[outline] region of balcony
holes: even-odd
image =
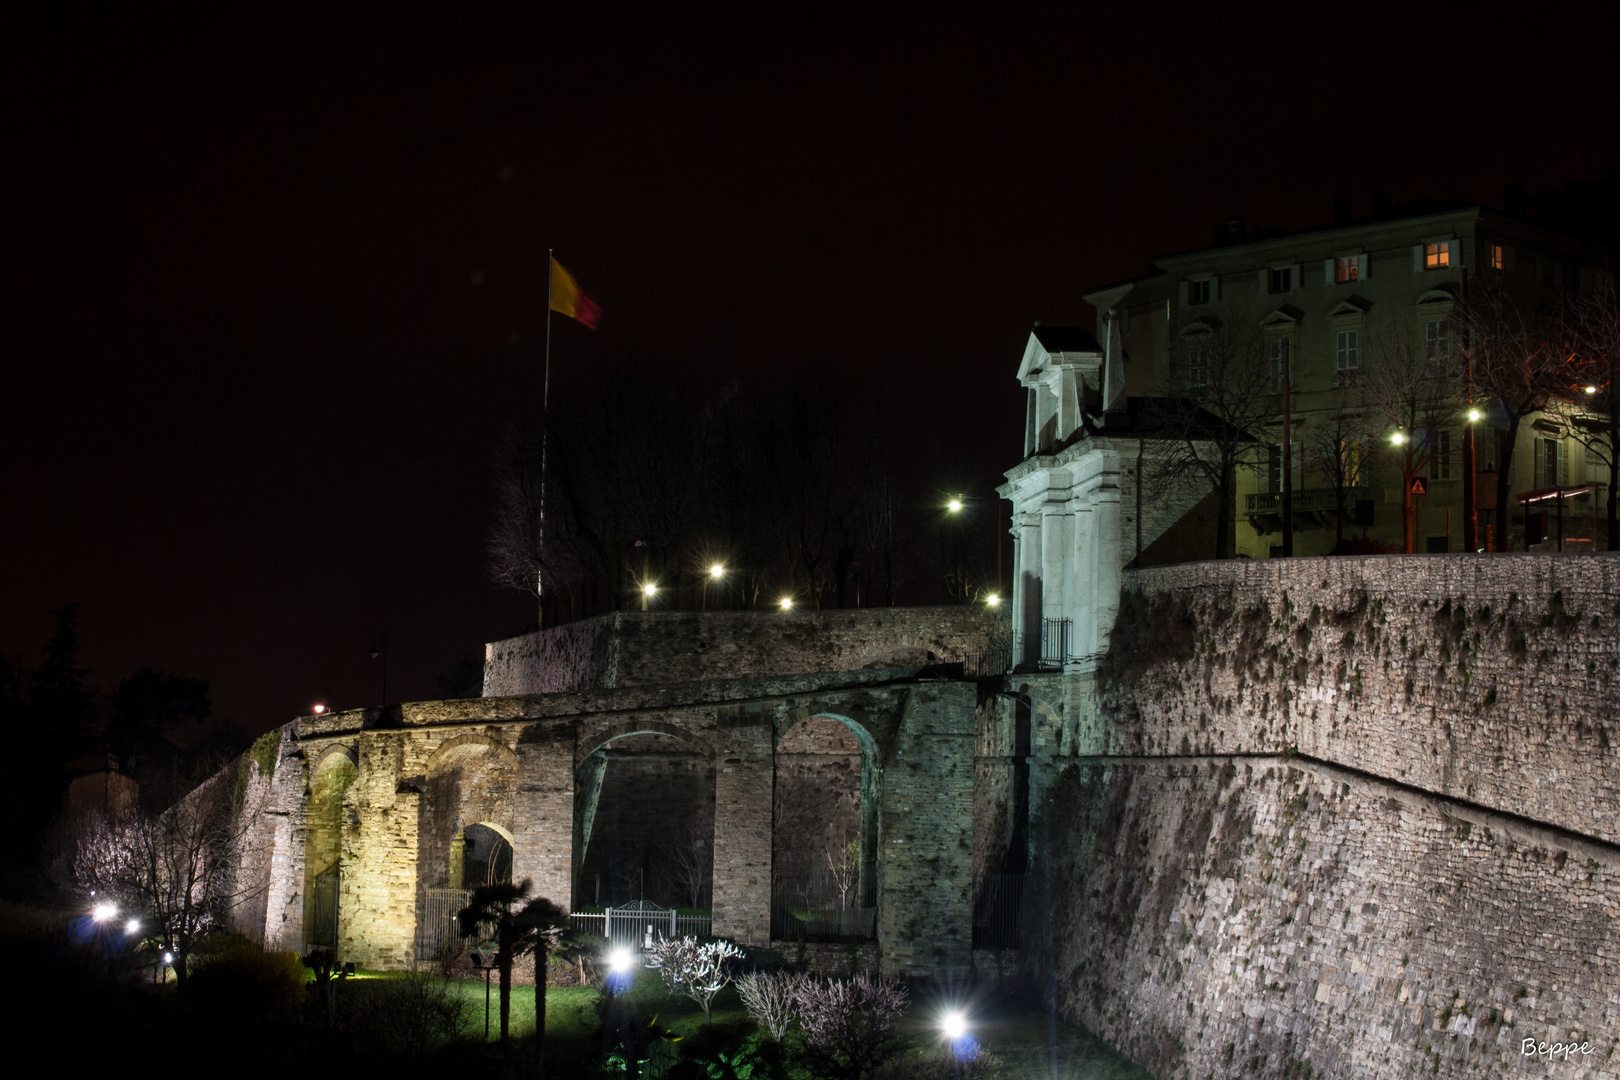
[[[1291,498],[1295,530],[1325,529],[1334,527],[1337,502],[1334,490],[1318,488],[1293,490]],[[1263,492],[1246,495],[1244,510],[1250,525],[1262,536],[1281,530],[1282,496],[1281,492]],[[1366,511],[1371,514],[1372,489],[1359,487],[1344,489],[1344,509],[1347,523],[1357,522],[1358,502],[1364,503]],[[1362,524],[1372,524],[1369,516]]]

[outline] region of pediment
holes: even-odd
[[[1291,328],[1297,325],[1303,316],[1302,311],[1290,305],[1283,305],[1273,311],[1261,320],[1261,326],[1269,328]]]
[[[1341,318],[1359,318],[1365,316],[1372,306],[1370,302],[1358,296],[1350,296],[1341,301],[1328,311],[1326,316],[1330,319]]]
[[[1213,316],[1200,316],[1187,324],[1180,332],[1181,337],[1200,337],[1208,335],[1220,329],[1221,323],[1219,319]]]
[[[1421,307],[1436,304],[1453,304],[1459,299],[1456,285],[1449,283],[1444,283],[1420,294],[1415,301],[1415,305]]]

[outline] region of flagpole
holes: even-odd
[[[546,299],[546,320],[542,418],[542,453],[540,487],[539,528],[540,556],[543,557],[547,453],[549,437],[549,381],[552,293],[555,262],[553,249],[548,249],[548,285]],[[537,626],[544,630],[543,587],[543,572],[538,566],[536,571],[537,601]]]

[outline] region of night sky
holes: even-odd
[[[600,331],[554,322],[553,407],[564,408],[581,372],[663,370],[706,391],[734,379],[769,390],[814,372],[886,407],[916,459],[989,474],[1017,461],[1023,402],[1013,376],[1030,325],[1084,320],[1083,289],[1141,271],[1153,254],[1202,246],[1228,214],[1295,229],[1327,224],[1337,191],[1368,213],[1374,192],[1500,203],[1507,182],[1538,190],[1608,174],[1618,156],[1611,30],[1592,9],[1545,5],[1068,5],[1051,10],[825,7],[802,19],[683,14],[605,16],[562,7],[397,4],[347,18],[215,5],[188,15],[51,6],[49,20],[4,25],[4,342],[0,360],[0,651],[33,667],[58,604],[83,605],[83,663],[102,692],[142,665],[211,679],[217,713],[255,733],[325,701],[339,707],[376,703],[379,666],[367,656],[376,627],[391,634],[391,699],[427,698],[450,663],[533,620],[530,598],[489,585],[484,568],[492,437],[540,387],[548,246],[606,311]]]

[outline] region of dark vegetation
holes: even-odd
[[[508,427],[497,448],[495,466],[496,512],[489,539],[490,572],[496,583],[538,595],[543,625],[642,605],[644,585],[658,588],[650,606],[660,609],[743,609],[775,606],[784,596],[814,607],[869,607],[911,602],[969,602],[995,589],[996,545],[1003,518],[989,477],[948,466],[921,480],[882,409],[833,388],[803,383],[773,394],[733,385],[707,397],[649,371],[630,378],[614,371],[579,389],[564,406],[554,401],[548,417],[539,407]],[[946,512],[947,499],[963,493],[973,497],[956,513]],[[726,569],[717,579],[708,575],[716,564]]]

